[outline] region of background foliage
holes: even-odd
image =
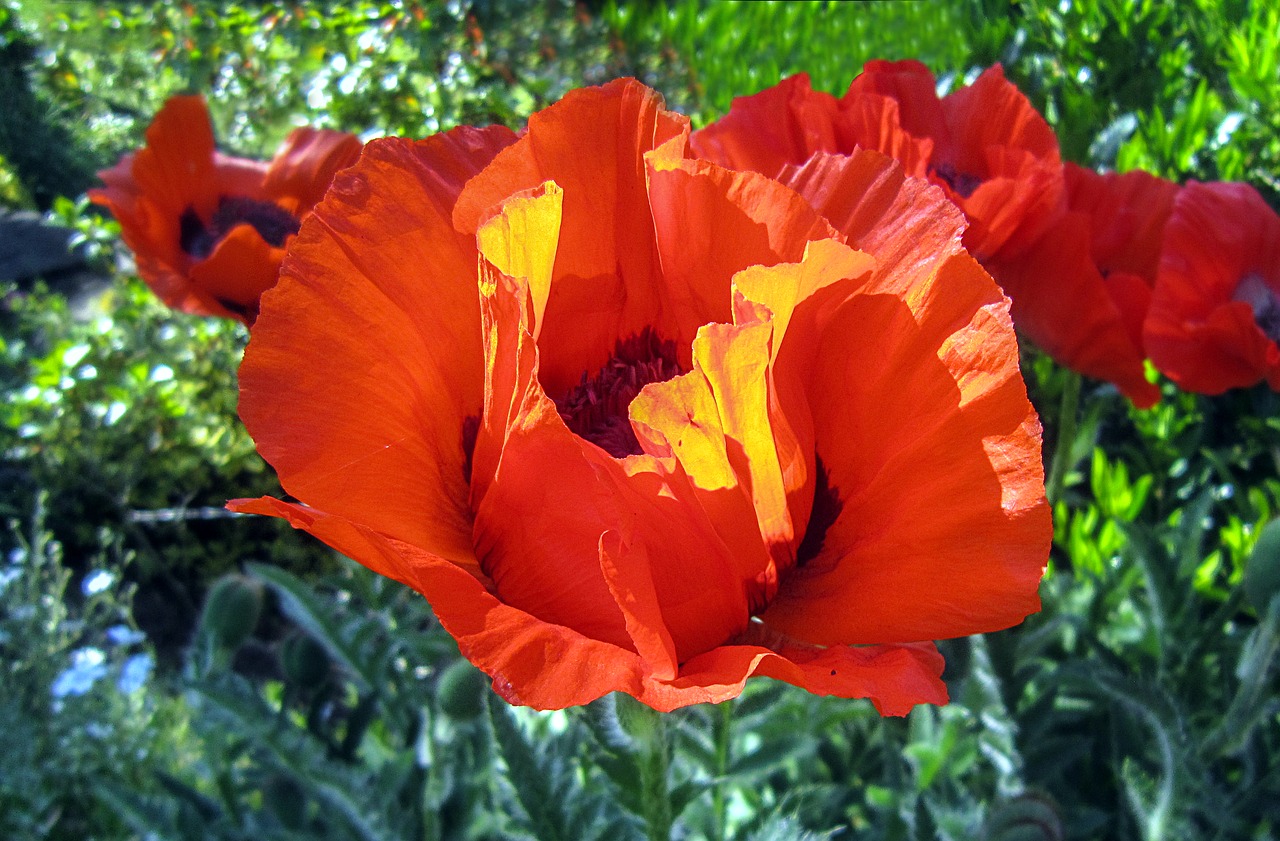
[[[916,3],[704,3],[439,2],[102,4],[0,0],[0,204],[40,211],[75,230],[90,269],[113,278],[107,292],[88,294],[82,280],[9,281],[0,315],[3,565],[0,570],[0,706],[9,725],[0,732],[0,836],[19,838],[942,838],[1265,839],[1280,827],[1280,709],[1276,691],[1280,538],[1255,550],[1260,528],[1280,510],[1280,405],[1265,388],[1208,399],[1165,388],[1158,408],[1136,412],[1111,387],[1081,380],[1028,349],[1023,372],[1044,421],[1057,533],[1041,613],[1011,631],[944,643],[953,704],[883,721],[866,704],[823,699],[760,680],[739,701],[658,717],[620,697],[546,716],[497,704],[418,597],[271,523],[219,514],[226,498],[280,492],[234,416],[234,371],[246,336],[239,325],[170,314],[135,279],[115,228],[82,201],[96,171],[133,147],[165,97],[184,90],[207,95],[224,149],[264,158],[294,124],[420,136],[462,123],[520,122],[570,88],[633,73],[701,123],[725,112],[731,100],[800,70],[838,94],[868,58],[921,58],[949,85],[998,60],[1056,126],[1066,158],[1098,167],[1146,168],[1177,179],[1240,179],[1280,198],[1280,11],[1273,4],[1195,0],[1194,8],[1145,0]]]

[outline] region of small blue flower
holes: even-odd
[[[117,682],[117,687],[122,694],[131,694],[144,686],[153,668],[153,661],[150,654],[143,653],[131,656],[125,661]]]
[[[106,634],[108,641],[115,645],[130,645],[145,640],[145,634],[142,632],[121,624],[111,626],[107,629]]]
[[[95,570],[88,575],[82,582],[82,591],[87,596],[95,595],[104,591],[114,583],[115,578],[113,574],[105,570]]]
[[[0,593],[3,593],[10,583],[16,579],[21,575],[22,569],[15,567],[10,567],[0,571]]]
[[[106,675],[105,654],[98,648],[89,647],[72,652],[72,664],[57,676],[51,687],[51,693],[57,700],[72,695],[85,695],[99,679]]]

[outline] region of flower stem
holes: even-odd
[[[646,825],[646,833],[649,841],[669,841],[674,820],[671,806],[669,784],[670,742],[664,715],[643,704],[619,693],[617,697],[618,720],[633,741],[635,752],[634,756],[640,773],[642,816]]]
[[[1073,371],[1068,371],[1059,411],[1057,440],[1046,482],[1046,495],[1051,506],[1056,505],[1062,495],[1066,472],[1070,465],[1078,423],[1078,407],[1082,381],[1081,375]]]
[[[654,721],[653,740],[643,748],[640,756],[644,811],[644,817],[650,841],[670,841],[673,818],[668,788],[669,747],[665,721],[660,713],[650,711]]]
[[[712,841],[724,841],[725,837],[727,817],[726,813],[725,780],[728,771],[732,729],[732,721],[734,705],[732,701],[724,701],[717,707],[718,715],[714,725],[715,753],[715,783],[712,793]]]

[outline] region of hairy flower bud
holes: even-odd
[[[239,648],[252,634],[257,624],[261,611],[264,597],[262,584],[243,575],[232,573],[219,578],[210,589],[205,602],[200,624],[201,631],[209,636],[217,647],[231,650]]]

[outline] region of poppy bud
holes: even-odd
[[[282,642],[280,652],[280,660],[286,677],[289,682],[305,689],[313,689],[322,685],[329,675],[331,662],[328,654],[324,647],[311,636],[295,629]]]
[[[1245,595],[1258,612],[1266,612],[1271,599],[1280,591],[1280,518],[1271,521],[1263,527],[1245,568],[1243,578],[1243,586]]]
[[[1045,795],[1026,793],[996,806],[990,814],[983,836],[988,841],[1060,841],[1064,836],[1061,819],[1053,802]]]
[[[201,620],[202,631],[208,634],[218,647],[234,651],[248,639],[257,625],[263,602],[263,588],[260,583],[242,575],[233,573],[224,576],[216,581],[207,595]]]
[[[472,721],[484,712],[484,694],[489,683],[485,675],[465,660],[458,660],[445,669],[441,675],[437,684],[437,696],[441,712],[458,722]]]

